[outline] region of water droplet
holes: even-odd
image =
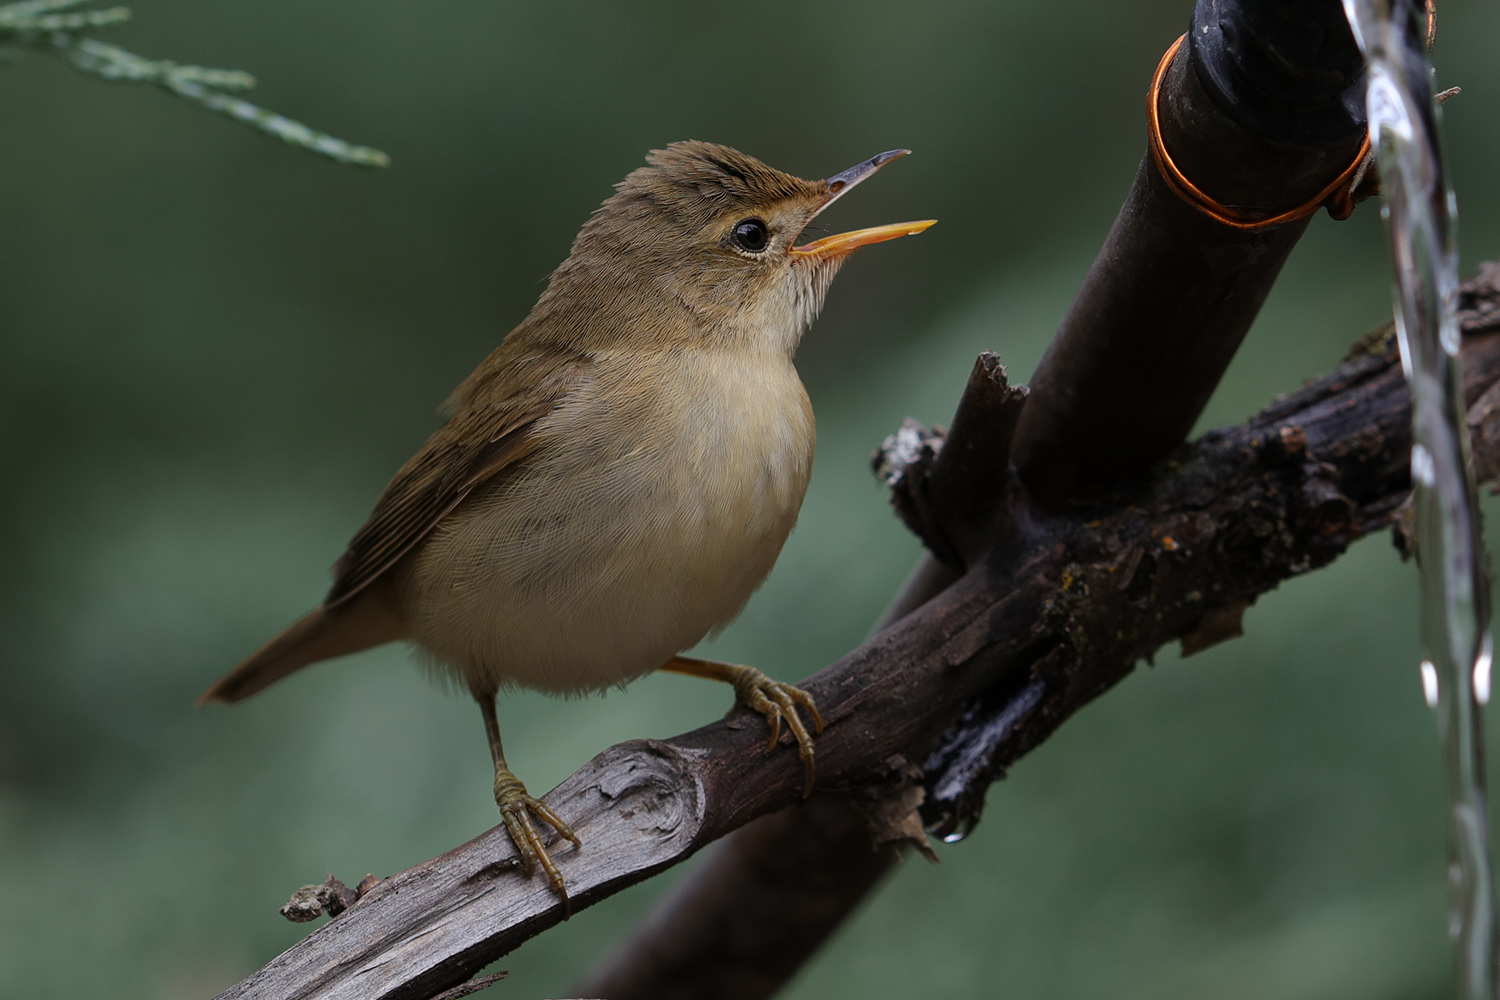
[[[1367,87],[1366,103],[1370,134],[1379,136],[1383,147],[1390,140],[1403,145],[1414,143],[1415,133],[1404,95],[1400,86],[1385,68],[1377,65],[1371,69]]]
[[[1474,695],[1478,703],[1482,706],[1487,704],[1490,698],[1491,688],[1492,648],[1493,644],[1491,636],[1486,632],[1480,651],[1473,668],[1473,683]]]
[[[1452,358],[1458,358],[1461,345],[1461,336],[1457,324],[1452,322],[1444,322],[1441,327],[1439,333],[1440,344],[1445,353]]]
[[[1420,671],[1424,697],[1429,708],[1436,708],[1439,700],[1439,685],[1438,676],[1434,664],[1429,660],[1423,660],[1420,666]]]
[[[1423,444],[1417,444],[1412,447],[1411,454],[1411,475],[1414,481],[1426,488],[1433,488],[1435,481],[1435,473],[1434,464],[1431,454]]]

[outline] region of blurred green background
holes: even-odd
[[[931,233],[865,251],[843,272],[799,359],[820,420],[820,454],[801,521],[769,583],[710,651],[797,680],[857,644],[919,554],[866,470],[867,454],[904,416],[946,422],[976,351],[994,347],[1026,379],[1111,222],[1143,150],[1142,96],[1157,57],[1188,21],[1190,1],[1034,3],[1001,0],[724,4],[139,0],[136,21],[103,37],[146,55],[254,71],[263,104],[394,156],[389,172],[359,173],[293,150],[154,91],[88,80],[37,54],[0,69],[0,890],[0,996],[203,999],[250,972],[306,932],[275,913],[300,883],[400,870],[467,839],[496,822],[480,717],[468,701],[434,689],[391,647],[310,671],[235,709],[192,710],[198,691],[324,593],[326,571],[392,471],[430,433],[442,398],[527,310],[586,216],[649,149],[683,137],[725,141],[802,176],[821,177],[898,144],[917,151],[830,212],[829,230],[910,218],[940,218]],[[1246,637],[1183,663],[1170,650],[1079,716],[992,791],[986,822],[935,867],[908,863],[793,985],[790,997],[1443,997],[1449,990],[1438,747],[1416,671],[1414,570],[1374,537],[1327,571],[1290,583],[1249,612]],[[1344,224],[1316,219],[1203,422],[1233,422],[1330,365],[1388,313],[1384,236],[1373,204]],[[564,702],[522,692],[500,708],[513,765],[534,789],[547,789],[613,741],[683,732],[723,713],[731,698],[721,687],[665,676],[601,698]],[[1465,87],[1446,117],[1467,268],[1500,254],[1499,6],[1479,0],[1444,0],[1439,84]],[[508,957],[495,997],[558,997],[672,881],[668,874],[586,912]]]

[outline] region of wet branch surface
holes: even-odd
[[[961,457],[995,491],[987,508],[950,473],[911,468],[898,488],[932,501],[908,519],[924,532],[942,530],[933,547],[972,566],[949,589],[805,682],[829,724],[817,743],[818,791],[860,803],[874,833],[893,840],[913,831],[915,762],[927,762],[928,820],[953,825],[971,819],[989,781],[1170,640],[1192,652],[1237,635],[1243,609],[1280,582],[1326,565],[1362,537],[1400,523],[1408,494],[1409,402],[1392,337],[1369,337],[1337,370],[1278,400],[1244,424],[1223,428],[1181,448],[1142,482],[1063,513],[1039,513],[1012,479],[992,475],[1009,440],[1001,418],[986,461],[967,444]],[[348,909],[229,991],[225,998],[432,998],[561,920],[561,910],[542,879],[524,879],[502,826],[441,856],[371,885]],[[669,741],[633,741],[604,751],[545,798],[582,836],[584,847],[556,851],[577,911],[687,858],[700,848],[749,822],[800,801],[802,770],[787,736],[774,752],[765,751],[763,720],[744,711]],[[1461,299],[1466,394],[1480,478],[1500,472],[1500,267],[1489,265]],[[981,359],[969,392],[993,392],[994,413],[1004,416],[1014,395],[997,368]]]

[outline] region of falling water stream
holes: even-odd
[[[1436,711],[1446,774],[1449,839],[1449,929],[1454,941],[1459,994],[1465,1000],[1496,1000],[1496,919],[1488,840],[1481,708],[1490,695],[1491,651],[1488,583],[1465,428],[1455,304],[1458,258],[1455,231],[1455,203],[1447,184],[1437,129],[1438,116],[1416,8],[1406,0],[1341,0],[1368,65],[1366,102],[1371,140],[1377,151],[1383,206],[1391,247],[1395,323],[1413,404],[1412,473],[1421,597],[1422,683],[1428,702]]]

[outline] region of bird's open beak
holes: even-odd
[[[922,232],[934,224],[936,220],[889,224],[830,236],[793,248],[790,252],[793,257],[833,257],[850,253],[862,246]],[[829,196],[813,217],[820,213],[849,190],[889,163],[908,154],[909,150],[899,149],[882,153],[828,178]]]
[[[897,223],[857,230],[823,238],[792,249],[790,254],[795,257],[829,257],[850,253],[862,246],[922,232],[935,224],[936,220],[923,220],[913,222]]]

